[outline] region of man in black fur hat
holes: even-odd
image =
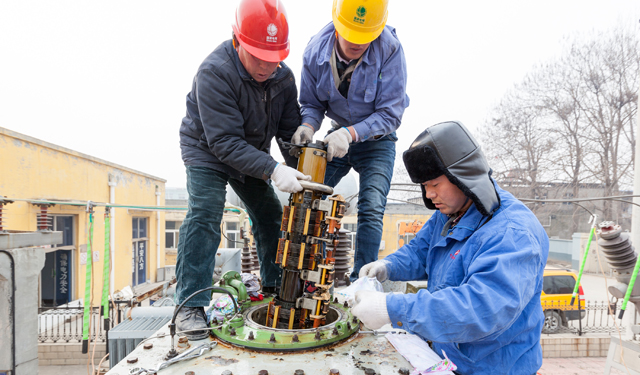
[[[479,145],[465,127],[459,122],[444,122],[430,127],[420,134],[402,157],[413,182],[421,184],[425,206],[437,210],[411,242],[386,258],[367,265],[361,269],[359,276],[398,281],[428,280],[428,288],[415,294],[389,294],[367,291],[358,292],[352,312],[370,329],[377,329],[386,324],[409,331],[431,342],[437,354],[444,352],[457,367],[457,374],[535,374],[542,364],[540,337],[544,319],[540,297],[549,244],[547,235],[537,219],[529,209],[508,192],[500,188],[491,177],[491,170]]]

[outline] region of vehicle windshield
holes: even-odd
[[[545,294],[569,294],[573,292],[575,285],[575,279],[571,276],[544,276],[543,286],[543,290]]]

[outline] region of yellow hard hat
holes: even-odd
[[[388,0],[334,0],[332,15],[334,27],[341,36],[348,41],[355,44],[364,44],[369,43],[376,39],[382,32],[387,20],[388,13],[387,8],[388,4]]]

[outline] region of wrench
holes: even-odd
[[[199,357],[216,346],[218,342],[212,341],[212,342],[199,345],[184,352],[179,355],[160,364],[157,369],[150,368],[150,369],[139,368],[135,368],[130,370],[130,375],[151,375],[155,374],[159,371],[175,363]]]

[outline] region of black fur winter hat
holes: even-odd
[[[414,183],[422,183],[436,178],[444,174],[448,180],[464,192],[474,203],[479,211],[484,215],[492,214],[500,205],[500,201],[491,178],[491,170],[479,145],[462,123],[453,121],[436,124],[429,127],[417,137],[408,150],[403,153],[403,160],[410,177]],[[435,206],[425,195],[425,188],[421,184],[423,200],[427,208],[435,210]]]

